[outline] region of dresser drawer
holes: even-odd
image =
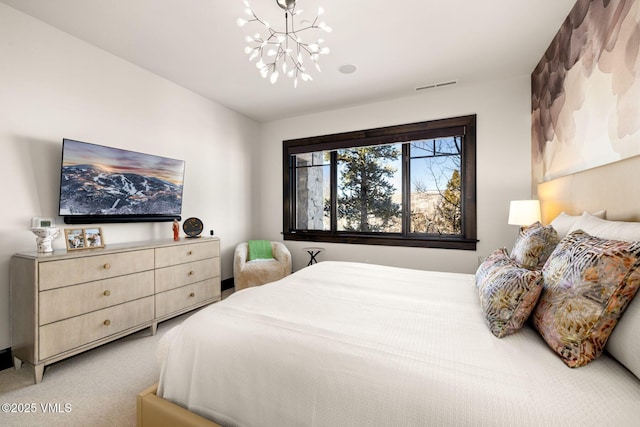
[[[144,298],[53,323],[40,327],[39,348],[39,358],[42,360],[108,336],[153,320],[154,316],[154,296]]]
[[[211,258],[195,262],[157,269],[155,272],[155,288],[156,292],[162,292],[215,277],[220,275],[218,258]]]
[[[155,267],[158,268],[210,258],[219,257],[219,241],[201,241],[201,242],[168,247],[156,248],[156,255]]]
[[[76,285],[58,288],[41,292],[39,296],[39,324],[43,325],[137,299],[154,294],[154,272],[149,270],[144,272]]]
[[[39,262],[39,291],[98,280],[154,269],[154,249],[143,250],[102,255],[89,256],[44,262]]]
[[[160,317],[189,307],[220,296],[220,280],[218,277],[210,279],[168,291],[160,293],[155,296],[156,317]]]

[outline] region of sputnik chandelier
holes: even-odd
[[[320,38],[314,43],[304,43],[299,34],[309,30],[323,30],[330,33],[332,29],[323,22],[317,22],[324,11],[320,8],[315,19],[311,21],[302,20],[298,29],[294,23],[294,19],[304,11],[296,9],[297,0],[276,0],[277,5],[285,11],[285,31],[277,31],[271,27],[269,23],[259,18],[250,6],[249,1],[245,0],[245,12],[249,17],[249,19],[238,18],[237,23],[241,27],[249,23],[256,22],[262,24],[268,32],[264,37],[259,33],[247,37],[246,41],[251,44],[244,49],[251,61],[257,59],[256,66],[263,78],[269,77],[272,84],[276,83],[281,73],[294,80],[294,87],[297,87],[299,77],[304,81],[309,81],[313,78],[308,74],[303,63],[303,57],[308,56],[319,72],[321,70],[317,62],[320,55],[329,53],[329,48],[321,46],[324,40]]]

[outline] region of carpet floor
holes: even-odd
[[[0,426],[63,426],[67,427],[84,426],[105,427],[110,426],[119,427],[136,426],[136,394],[159,381],[160,368],[157,362],[156,349],[161,336],[192,313],[188,313],[159,324],[156,335],[152,337],[148,328],[121,339],[48,366],[45,370],[43,381],[36,386],[33,382],[33,371],[31,366],[25,363],[20,370],[7,369],[0,372]]]

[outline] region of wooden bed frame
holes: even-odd
[[[173,427],[177,426],[186,427],[221,427],[221,426],[194,413],[156,395],[158,383],[137,395],[137,421],[136,425],[139,427]]]
[[[537,185],[537,195],[541,203],[543,223],[547,224],[562,211],[574,215],[580,215],[583,211],[594,212],[605,208],[607,212],[607,220],[640,221],[640,182],[637,178],[640,173],[640,155],[628,159],[569,175]],[[177,425],[191,427],[220,427],[219,425],[156,395],[157,384],[137,395],[137,427],[169,427]]]

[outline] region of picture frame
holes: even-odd
[[[89,228],[84,228],[85,243],[87,248],[101,248],[105,246],[104,241],[103,235],[101,227],[91,227]]]
[[[87,228],[73,228],[65,229],[65,239],[67,250],[72,251],[86,249],[100,248],[105,247],[103,233],[101,227],[89,227]]]
[[[73,228],[71,229],[65,229],[65,238],[66,246],[68,251],[75,250],[83,249],[86,247],[84,235],[84,230],[81,228]]]

